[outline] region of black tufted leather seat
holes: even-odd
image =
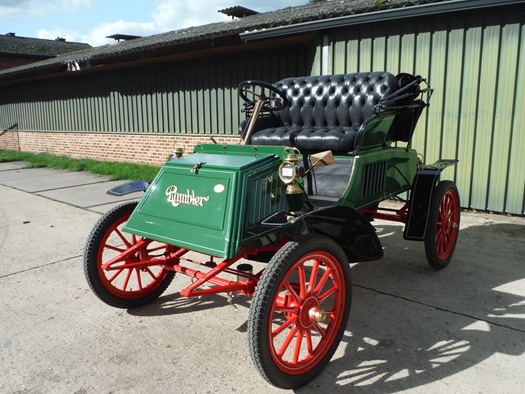
[[[354,151],[357,137],[367,119],[374,115],[374,110],[379,101],[395,92],[398,88],[396,76],[387,72],[364,72],[360,73],[316,76],[284,79],[273,85],[286,92],[289,103],[287,108],[257,120],[251,140],[252,145],[271,145],[294,146],[302,150],[313,151],[331,150],[335,153],[346,153]]]

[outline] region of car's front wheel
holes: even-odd
[[[299,387],[314,379],[327,365],[337,348],[346,327],[351,305],[351,273],[349,264],[345,254],[338,244],[330,238],[315,234],[310,234],[287,244],[272,258],[260,279],[252,303],[248,325],[248,335],[249,347],[254,364],[264,378],[274,386],[287,389]]]
[[[87,282],[94,293],[104,302],[109,305],[120,308],[132,308],[141,306],[151,302],[160,296],[170,284],[174,276],[174,272],[161,265],[146,266],[140,266],[140,262],[156,257],[162,256],[173,250],[173,246],[152,241],[121,231],[136,206],[138,202],[130,202],[115,207],[102,217],[94,227],[88,237],[84,254],[84,271]],[[141,246],[132,252],[128,253],[141,242]]]

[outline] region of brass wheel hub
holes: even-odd
[[[299,319],[300,325],[304,328],[308,328],[315,322],[320,323],[325,321],[327,317],[326,313],[323,309],[319,308],[319,301],[315,297],[311,297],[306,299],[301,306],[299,314]]]

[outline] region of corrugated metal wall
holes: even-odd
[[[240,111],[242,103],[237,94],[237,85],[244,80],[255,79],[266,81],[275,81],[298,72],[303,75],[307,73],[308,65],[306,44],[292,47],[241,53],[132,68],[78,75],[71,74],[59,79],[44,80],[3,88],[0,98],[0,130],[18,122],[19,130],[32,131],[163,133],[178,133],[186,135],[211,135],[216,134],[237,135],[238,126],[244,116]]]
[[[329,73],[381,70],[416,73],[424,76],[435,90],[430,107],[420,120],[413,141],[413,147],[423,154],[427,164],[442,158],[458,158],[460,162],[455,169],[446,169],[442,177],[455,180],[460,191],[463,207],[525,215],[525,127],[525,13],[522,7],[507,15],[482,11],[448,19],[442,16],[420,20],[417,24],[405,23],[372,24],[325,33],[330,36],[329,57]],[[320,73],[322,69],[322,48],[318,47],[312,74]]]

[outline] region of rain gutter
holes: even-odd
[[[443,2],[384,10],[376,11],[353,15],[332,18],[261,30],[241,33],[240,38],[246,42],[288,35],[298,34],[318,30],[329,29],[362,24],[380,21],[384,21],[416,17],[463,11],[475,10],[485,8],[525,4],[525,0],[455,0]]]

